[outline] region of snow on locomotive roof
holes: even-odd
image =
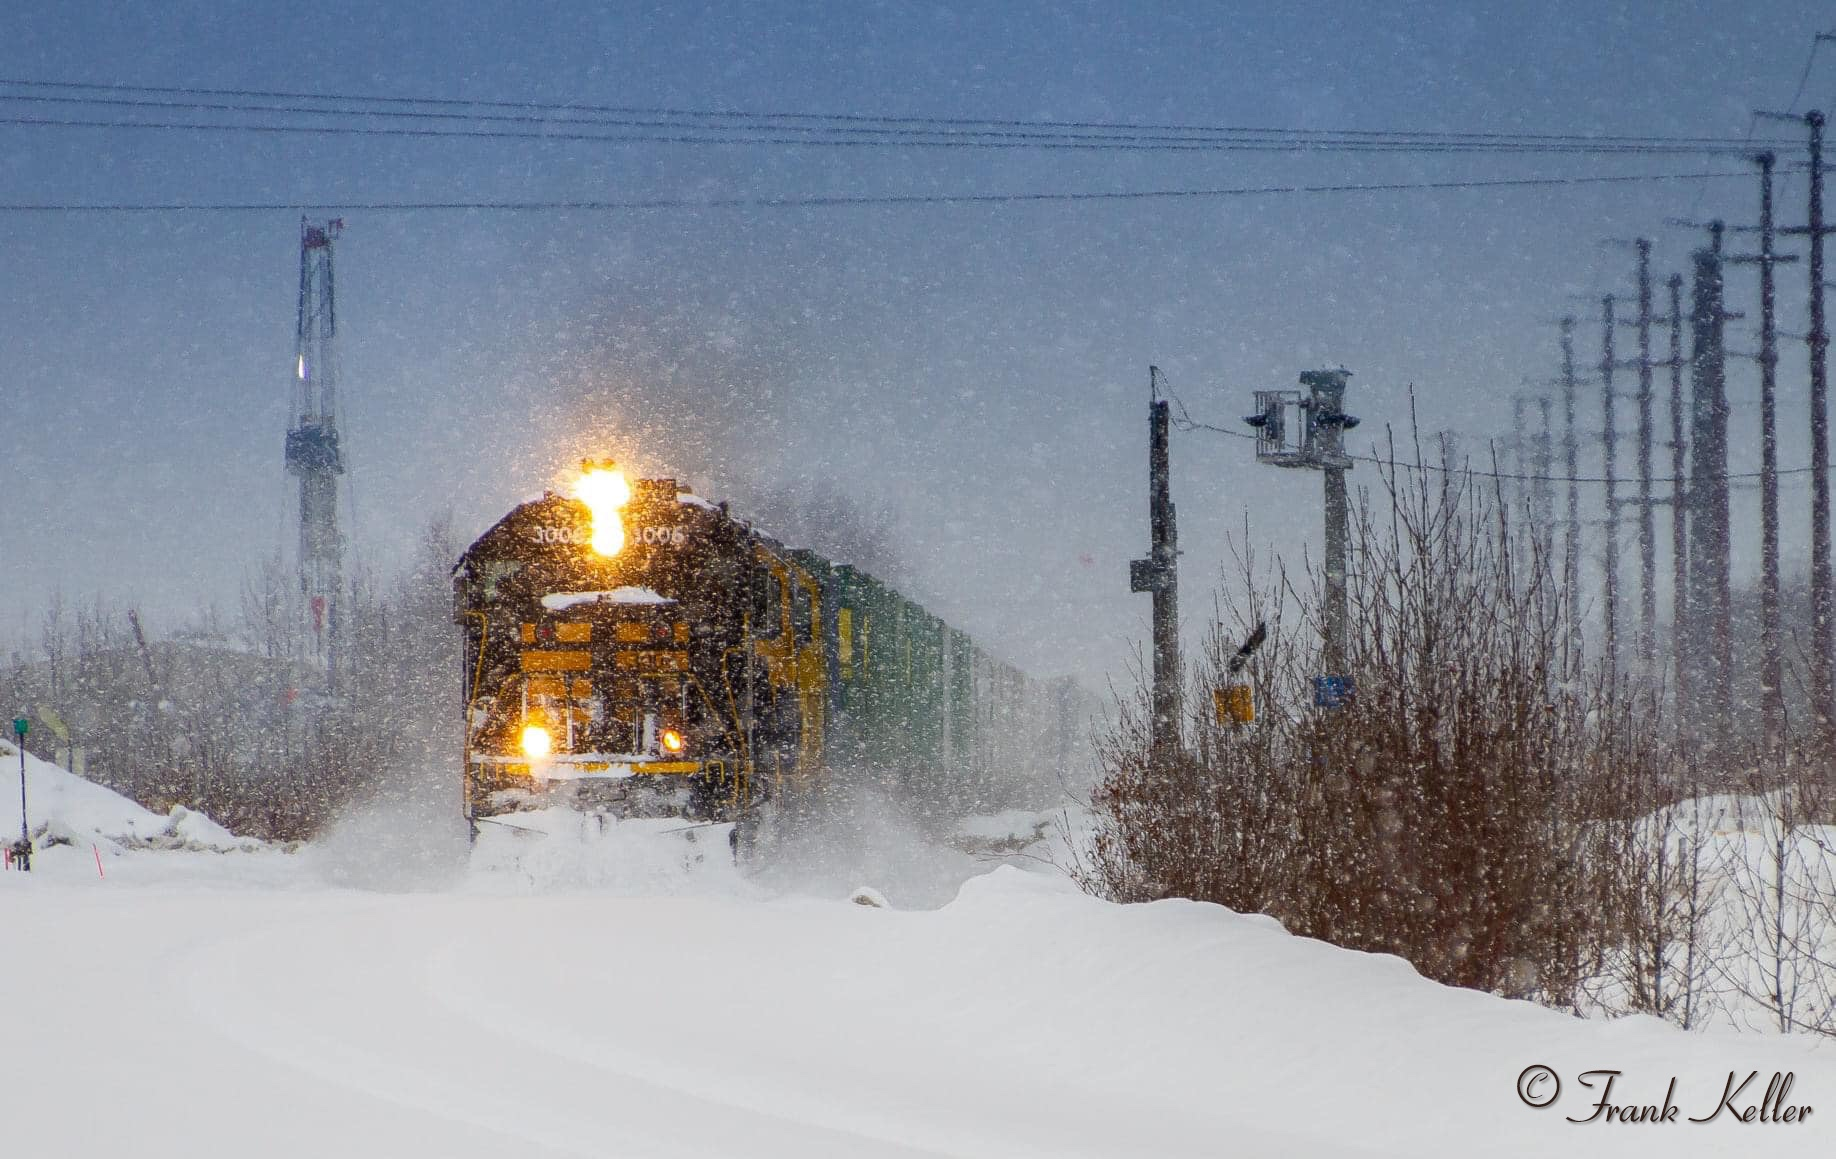
[[[677,603],[675,599],[663,596],[651,589],[637,586],[624,586],[619,588],[605,591],[559,592],[546,594],[541,599],[542,606],[550,611],[562,611],[581,604],[603,603],[633,605],[660,605]]]
[[[678,492],[677,499],[679,504],[696,506],[711,511],[719,511],[718,505],[696,494],[684,490]]]

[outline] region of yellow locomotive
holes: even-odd
[[[866,573],[772,539],[671,479],[628,480],[610,464],[586,464],[571,496],[550,491],[513,509],[465,550],[454,571],[455,618],[465,634],[465,810],[471,820],[564,800],[587,808],[735,823],[735,844],[746,842],[765,802],[817,790],[833,775],[869,776],[966,799],[1017,758],[1015,733],[1028,690],[1021,673],[987,655],[968,638]]]

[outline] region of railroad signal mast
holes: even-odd
[[[344,225],[340,218],[317,224],[302,218],[296,356],[285,456],[287,471],[300,479],[298,570],[308,657],[323,670],[328,692],[336,688],[341,624],[343,546],[337,512],[337,477],[345,472],[337,423],[338,362],[336,352],[336,318],[332,244]]]
[[[1257,461],[1283,467],[1321,470],[1324,480],[1325,578],[1322,623],[1324,672],[1315,679],[1315,706],[1338,708],[1353,691],[1346,670],[1349,655],[1347,602],[1348,500],[1344,475],[1353,463],[1344,450],[1344,432],[1356,426],[1360,420],[1343,412],[1343,397],[1352,372],[1342,369],[1301,372],[1299,382],[1309,391],[1255,391],[1256,412],[1244,420],[1257,430]],[[1290,440],[1290,431],[1297,431],[1299,436]]]

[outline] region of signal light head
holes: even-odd
[[[682,752],[685,746],[685,739],[681,733],[674,729],[663,729],[660,735],[661,746],[670,753],[675,754]]]

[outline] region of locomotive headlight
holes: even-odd
[[[621,511],[631,498],[630,487],[623,473],[609,466],[587,464],[583,474],[574,486],[574,496],[590,509],[592,518],[591,546],[597,554],[608,557],[617,555],[624,545],[624,531]]]
[[[661,733],[660,740],[662,748],[673,754],[682,752],[685,745],[685,740],[682,734],[678,730],[665,728]]]
[[[520,743],[523,753],[532,760],[541,760],[547,758],[552,750],[552,737],[548,730],[538,725],[527,725],[521,732]]]

